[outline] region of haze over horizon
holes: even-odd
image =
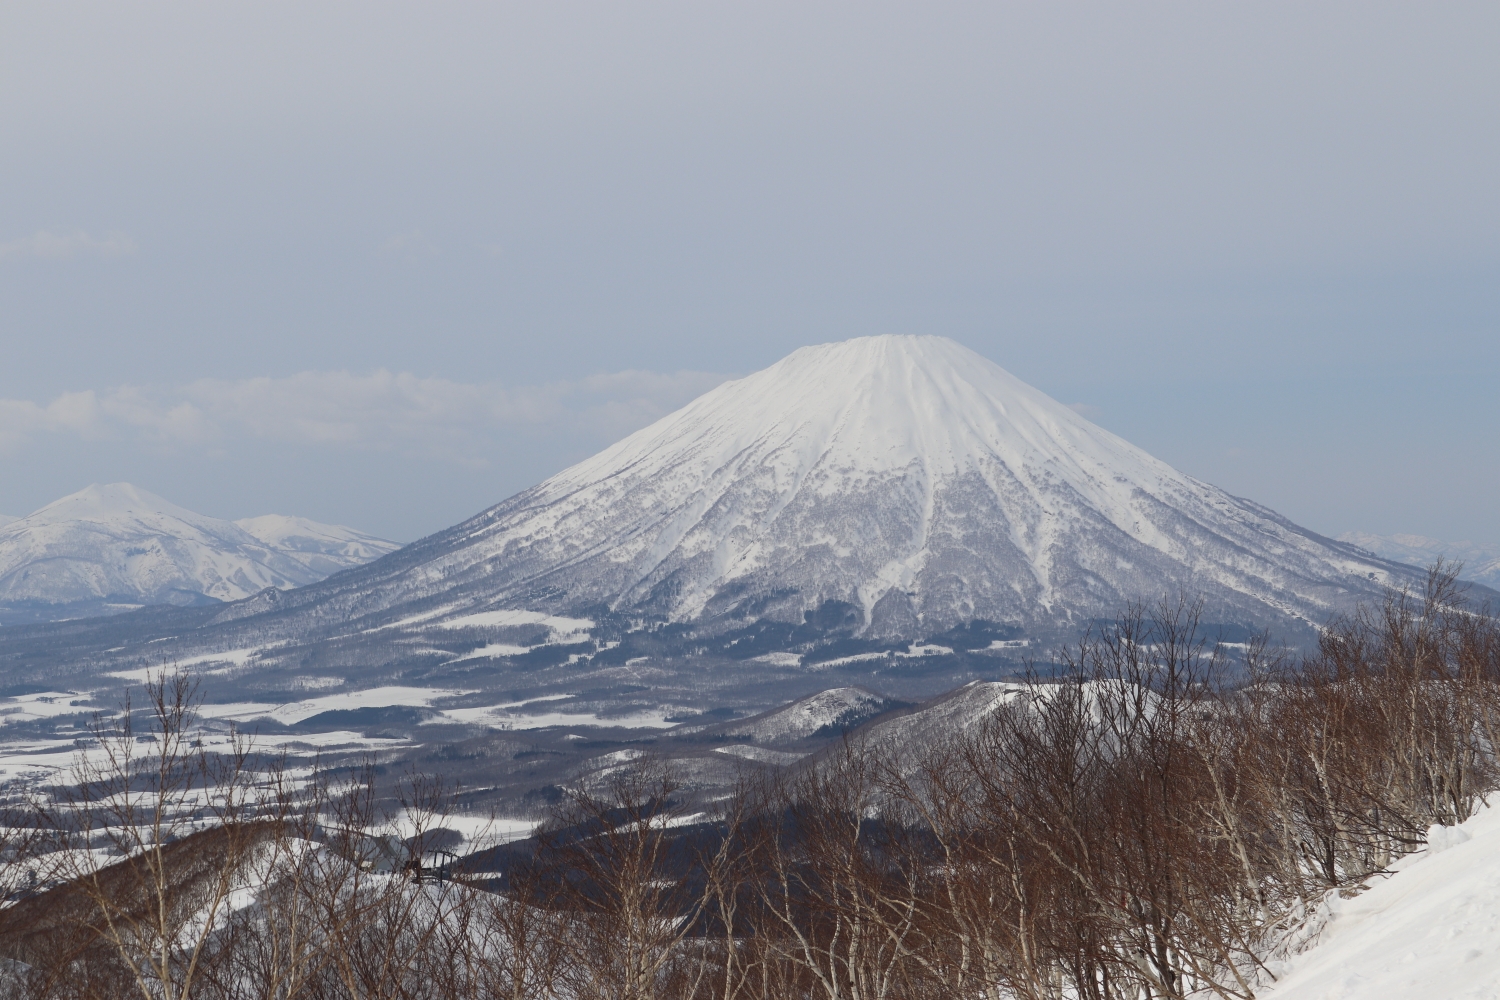
[[[218,519],[286,512],[406,541],[452,524],[587,456],[731,377],[764,368],[799,346],[886,332],[948,335],[1178,469],[1331,536],[1352,530],[1498,543],[1500,372],[1500,134],[1492,126],[1500,13],[1491,5],[1141,5],[1124,8],[766,4],[740,9],[658,4],[418,9],[394,5],[76,7],[15,3],[0,12],[0,125],[9,198],[0,204],[0,286],[8,306],[0,346],[0,513],[22,515],[92,482],[128,481]]]

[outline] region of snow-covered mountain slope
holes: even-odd
[[[814,737],[824,737],[850,730],[897,705],[892,700],[859,687],[848,686],[826,690],[750,718],[706,726],[685,726],[673,731],[678,734],[700,736],[706,734],[752,740],[759,744],[778,745],[796,743]]]
[[[319,579],[348,568],[369,562],[398,549],[400,545],[345,526],[324,524],[300,517],[281,515],[265,515],[257,517],[235,520],[234,524],[267,546],[298,561]]]
[[[805,613],[833,600],[853,606],[870,636],[929,634],[973,618],[1026,625],[1113,616],[1129,601],[1186,593],[1204,595],[1212,621],[1320,623],[1335,609],[1414,578],[1412,570],[1300,528],[1270,510],[1182,474],[949,339],[884,335],[801,349],[762,372],[721,385],[675,413],[474,518],[364,570],[298,596],[288,607],[331,601],[341,617],[449,600],[456,614],[479,607],[521,607],[558,612],[593,607],[682,621],[712,618],[802,621]]]
[[[0,528],[19,519],[18,517],[2,514],[0,514]]]
[[[1492,806],[1455,829],[1438,827],[1429,832],[1429,848],[1395,862],[1391,877],[1371,881],[1369,890],[1349,900],[1331,894],[1325,905],[1313,946],[1272,967],[1279,981],[1256,994],[1271,1000],[1391,1000],[1396,997],[1429,1000],[1500,1000],[1500,810]]]
[[[233,523],[196,514],[129,484],[92,485],[0,528],[0,603],[27,606],[26,617],[46,616],[46,608],[55,608],[60,616],[108,610],[101,602],[124,604],[181,604],[240,600],[268,587],[289,588],[313,582],[328,575],[327,564],[340,560],[338,569],[379,555],[365,537],[346,529],[312,524],[277,536],[277,525],[256,524],[269,536],[264,540]],[[333,555],[306,551],[319,541],[334,549]],[[388,552],[391,544],[371,539]]]
[[[1430,565],[1438,556],[1450,561],[1463,561],[1462,578],[1500,589],[1500,546],[1475,544],[1471,542],[1447,542],[1419,535],[1403,534],[1383,536],[1360,532],[1347,532],[1339,536],[1338,540],[1363,548],[1385,559],[1421,566]]]
[[[918,759],[924,749],[975,731],[1003,706],[1029,693],[1024,684],[997,682],[973,682],[932,700],[911,712],[873,723],[861,734],[873,744],[893,748],[905,757]]]

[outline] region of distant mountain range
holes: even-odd
[[[0,526],[0,624],[106,614],[144,605],[218,603],[240,600],[268,588],[288,589],[312,583],[395,550],[399,545],[346,527],[320,524],[303,518],[271,515],[232,522],[196,514],[128,483],[92,485],[21,518],[6,518]]]
[[[1383,558],[1420,566],[1429,565],[1438,557],[1463,563],[1462,578],[1500,590],[1500,545],[1483,545],[1470,542],[1447,542],[1418,535],[1400,534],[1383,536],[1362,532],[1347,532],[1339,536],[1339,540],[1367,550]]]

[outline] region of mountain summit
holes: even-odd
[[[194,513],[126,482],[91,486],[53,502],[27,516],[0,525],[0,622],[30,621],[108,613],[143,604],[197,604],[239,600],[269,587],[289,588],[317,581],[336,571],[374,559],[398,546],[343,527],[322,525],[302,519],[271,516],[234,523]]]
[[[831,603],[868,635],[923,635],[975,618],[1024,626],[1113,615],[1128,601],[1202,593],[1216,621],[1320,621],[1350,600],[1411,578],[1410,570],[1297,527],[1272,511],[1180,473],[950,339],[926,336],[880,336],[803,348],[761,372],[723,384],[673,414],[474,518],[337,581],[344,615],[419,603],[461,609],[608,610],[675,621],[765,619],[797,622]],[[313,588],[293,604],[315,600],[324,588]]]

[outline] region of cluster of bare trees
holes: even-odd
[[[1467,607],[1453,574],[1438,566],[1422,595],[1394,593],[1383,605],[1331,623],[1313,654],[1294,661],[1255,642],[1235,654],[1201,636],[1195,607],[1185,602],[1132,613],[1062,656],[1062,676],[1028,684],[982,727],[931,748],[855,748],[796,780],[784,799],[799,822],[763,865],[780,938],[819,984],[810,996],[980,996],[1118,998],[1252,995],[1271,976],[1262,963],[1324,892],[1351,891],[1424,842],[1429,825],[1461,823],[1500,782],[1496,753],[1500,707],[1500,628],[1487,609]],[[805,921],[793,932],[793,910]]]
[[[1130,614],[1059,657],[1060,670],[1019,685],[985,722],[920,748],[881,736],[846,741],[800,769],[748,776],[734,795],[709,803],[684,793],[664,763],[644,757],[579,786],[526,849],[474,853],[435,876],[421,865],[424,831],[443,825],[447,794],[438,782],[414,778],[402,787],[403,839],[381,835],[370,772],[337,780],[255,765],[242,741],[197,746],[188,720],[189,686],[177,678],[152,689],[153,744],[117,730],[74,776],[12,818],[9,868],[50,858],[47,892],[14,891],[0,915],[0,945],[12,994],[31,997],[509,998],[916,1000],[943,997],[1114,1000],[1201,995],[1250,998],[1271,978],[1263,963],[1325,892],[1352,891],[1424,841],[1429,825],[1461,823],[1499,783],[1500,627],[1486,609],[1467,607],[1452,574],[1437,566],[1423,594],[1402,594],[1328,626],[1315,653],[1295,660],[1258,642],[1232,650],[1201,635],[1196,607],[1184,601]]]

